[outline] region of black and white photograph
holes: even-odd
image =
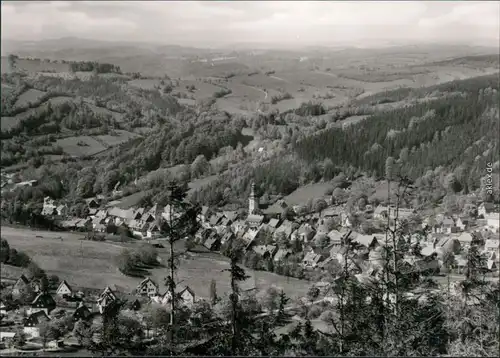
[[[84,357],[123,356],[163,356],[500,357],[500,1],[6,1],[1,1],[1,127],[0,356]]]

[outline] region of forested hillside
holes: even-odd
[[[386,158],[390,156],[397,158],[407,156],[405,172],[414,180],[425,175],[429,171],[441,166],[451,173],[455,173],[457,180],[466,191],[477,189],[480,185],[480,178],[485,175],[486,163],[495,163],[498,152],[498,76],[489,76],[451,83],[434,89],[444,92],[460,92],[461,96],[447,97],[386,112],[375,114],[363,122],[345,129],[331,128],[320,133],[306,138],[295,145],[295,150],[299,157],[309,163],[317,162],[329,158],[335,166],[342,168],[352,166],[377,177],[383,177]],[[400,95],[396,92],[387,94],[386,97],[393,98]]]

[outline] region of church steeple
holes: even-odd
[[[258,208],[259,202],[258,204],[258,199],[255,194],[255,184],[253,181],[251,185],[251,190],[249,198],[249,215],[254,214]]]

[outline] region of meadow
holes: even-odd
[[[35,89],[28,89],[28,90],[22,93],[17,99],[14,105],[14,107],[18,108],[20,107],[24,107],[30,104],[31,103],[35,103],[39,101],[46,93],[46,92]]]
[[[139,134],[130,132],[123,130],[114,130],[114,133],[115,131],[117,135],[110,135],[112,134],[95,136],[95,139],[104,144],[108,147],[112,147],[128,141],[129,140],[140,136]]]
[[[88,156],[96,154],[107,149],[104,145],[97,140],[91,137],[87,136],[79,136],[75,137],[71,137],[60,139],[58,139],[55,143],[56,146],[60,146],[65,153],[71,156],[81,157],[82,156]]]
[[[69,284],[79,287],[102,289],[108,285],[114,285],[127,290],[133,290],[141,279],[126,276],[119,272],[114,263],[114,259],[122,250],[125,246],[133,248],[137,243],[120,244],[79,240],[84,234],[60,232],[51,232],[7,227],[3,226],[1,234],[9,243],[11,247],[24,251],[31,256],[36,263],[49,274],[56,274],[62,279],[67,280]],[[217,286],[217,291],[219,295],[229,292],[229,274],[223,270],[229,267],[228,260],[220,255],[213,253],[197,253],[181,258],[178,265],[179,269],[176,277],[179,288],[187,285],[192,288],[198,297],[209,297],[210,280],[215,279]],[[271,273],[246,269],[247,274],[252,277],[244,283],[243,288],[255,286],[259,289],[265,289],[271,285],[282,288],[289,296],[294,298],[306,294],[310,285],[307,281],[284,277]],[[167,268],[160,267],[151,270],[151,276],[160,286],[160,292],[164,292],[167,288],[163,285],[163,280],[167,274]],[[168,258],[168,248],[159,249],[159,256],[164,263]],[[182,249],[183,245],[181,241],[176,247],[177,251]],[[169,245],[164,243],[165,248]]]
[[[321,198],[325,197],[325,190],[332,188],[331,182],[319,182],[321,183],[310,184],[299,188],[287,196],[283,198],[287,204],[292,205],[304,205],[309,199],[313,199]]]

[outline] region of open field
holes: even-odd
[[[29,104],[30,103],[34,103],[40,100],[46,93],[46,92],[35,89],[29,89],[23,93],[18,97],[14,106],[15,107],[23,107]]]
[[[135,79],[127,82],[128,86],[133,87],[134,87],[146,90],[151,90],[155,89],[155,87],[160,85],[160,80],[158,79]]]
[[[37,231],[7,227],[3,226],[1,234],[9,243],[11,247],[24,251],[31,256],[36,263],[50,274],[56,274],[61,278],[76,286],[91,288],[103,288],[113,284],[131,291],[139,282],[141,278],[131,278],[120,273],[113,264],[114,257],[119,254],[123,246],[116,244],[79,240],[83,235],[79,234]],[[229,276],[227,272],[220,272],[230,266],[227,259],[217,254],[208,253],[206,254],[193,254],[191,258],[185,258],[180,260],[177,278],[179,287],[189,285],[195,292],[197,296],[208,297],[211,278],[216,280],[218,293],[223,294],[229,291]],[[246,270],[251,277],[243,286],[251,286],[255,283],[257,287],[265,289],[270,285],[275,285],[283,288],[286,293],[292,297],[305,294],[310,286],[309,282],[292,278],[288,278],[267,272]],[[151,271],[151,277],[161,285],[160,291],[166,291],[162,281],[167,274],[166,268],[156,268]],[[167,249],[159,249],[159,255],[163,262],[168,258]],[[138,244],[127,244],[130,247]],[[221,274],[214,275],[215,271]]]
[[[69,72],[69,65],[57,62],[57,63],[52,61],[50,62],[42,60],[17,59],[15,63],[16,69],[25,72],[33,73],[44,72]],[[2,73],[10,73],[11,71],[8,61],[7,57],[1,57],[1,67]]]
[[[87,156],[96,154],[107,149],[105,146],[95,139],[91,137],[87,136],[80,136],[76,137],[71,137],[59,139],[54,144],[61,147],[66,154],[73,156]],[[84,143],[86,145],[80,145]]]
[[[105,135],[95,136],[95,139],[109,147],[115,146],[128,141],[129,140],[140,136],[139,134],[130,132],[123,130],[116,130],[114,131],[118,134],[116,136],[114,135]]]
[[[209,184],[214,181],[218,178],[218,175],[212,175],[210,176],[192,181],[188,184],[189,188],[188,194],[200,188]]]
[[[215,93],[221,90],[221,87],[213,84],[191,79],[180,80],[178,85],[174,88],[173,92],[185,93],[189,96],[194,96],[195,99],[200,99],[212,97],[214,93]],[[191,86],[195,86],[195,91],[191,92],[186,89]]]
[[[301,187],[297,189],[293,192],[287,196],[283,198],[288,205],[302,205],[306,203],[310,199],[323,198],[327,189],[331,188],[330,182],[322,182],[320,183],[312,184]]]
[[[133,207],[137,207],[138,203],[149,193],[141,191],[121,198],[117,200],[117,206],[123,209],[127,209]],[[112,202],[108,203],[111,204]]]
[[[11,117],[10,117],[4,116],[6,117],[1,117],[1,119],[0,126],[2,131],[7,131],[14,127],[18,124],[20,120],[17,116]]]

